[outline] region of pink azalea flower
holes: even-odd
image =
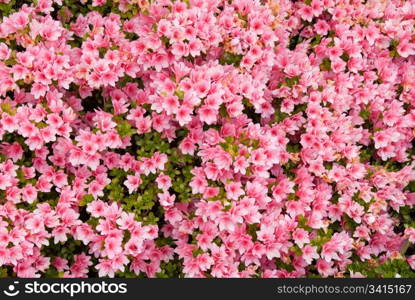
[[[127,187],[130,194],[137,190],[139,185],[142,183],[141,179],[139,175],[129,175],[128,174],[127,179],[124,183]]]
[[[169,176],[162,173],[157,177],[156,181],[158,185],[158,187],[164,191],[166,191],[172,186],[170,177]]]
[[[228,198],[233,200],[237,200],[240,196],[244,195],[244,192],[241,187],[242,187],[241,183],[239,182],[234,182],[226,185],[225,188],[227,195]]]

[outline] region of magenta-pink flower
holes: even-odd
[[[382,277],[380,270],[398,260],[402,271],[390,270],[395,276],[412,275],[415,264],[412,251],[415,240],[411,218],[415,200],[414,180],[415,74],[414,6],[412,1],[248,1],[131,1],[82,1],[82,14],[70,2],[41,0],[25,4],[3,1],[0,35],[0,266],[8,277],[89,277],[159,276],[212,277]]]

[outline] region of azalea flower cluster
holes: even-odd
[[[415,0],[337,0],[183,0],[111,0],[38,0],[23,1],[1,1],[0,50],[0,275],[5,276],[32,277],[86,277],[90,276],[129,277],[316,277],[415,276]]]

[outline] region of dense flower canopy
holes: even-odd
[[[409,0],[175,0],[0,0],[2,19],[0,26],[0,275],[23,277],[315,277],[376,277],[415,276],[415,0]]]

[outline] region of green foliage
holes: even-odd
[[[347,53],[343,53],[340,57],[343,61],[348,62],[350,58],[349,54]]]
[[[6,17],[11,14],[17,11],[18,11],[19,7],[20,7],[24,4],[29,4],[35,2],[36,0],[31,1],[17,0],[10,0],[10,2],[8,3],[0,3],[0,16],[1,18]]]
[[[298,84],[300,79],[300,76],[296,76],[292,77],[287,77],[285,78],[285,82],[282,83],[282,87],[283,86],[293,87],[293,86]]]
[[[242,59],[242,54],[236,54],[228,52],[225,51],[219,59],[219,63],[223,65],[230,65],[239,66],[240,62]]]
[[[94,200],[94,197],[92,195],[88,194],[86,194],[81,200],[78,205],[81,206],[85,206]]]
[[[276,259],[276,264],[277,268],[286,270],[290,272],[294,270],[294,268],[292,264],[283,262],[281,259]]]
[[[392,57],[396,58],[400,57],[400,56],[397,50],[397,45],[398,47],[399,43],[397,40],[391,40],[390,45],[388,49],[389,51],[389,55]]]
[[[415,181],[410,181],[408,185],[403,189],[410,192],[415,192]]]
[[[301,215],[299,216],[298,217],[298,225],[299,223],[298,227],[303,229],[309,232],[312,232],[313,230],[312,228],[307,225],[307,220],[308,222],[307,218],[302,215]]]
[[[128,136],[132,136],[136,131],[137,130],[133,129],[131,123],[127,120],[122,120],[124,121],[119,121],[117,124],[117,128],[116,128],[119,135],[123,138]]]
[[[286,148],[289,153],[299,153],[301,149],[301,145],[298,143],[291,143],[291,142],[287,144]]]
[[[158,278],[182,278],[185,276],[182,272],[182,261],[176,258],[175,259],[168,262],[161,262],[160,267],[162,271],[156,274],[157,279]]]
[[[323,244],[324,244],[330,240],[333,234],[333,229],[329,228],[325,230],[321,229],[317,230],[317,236],[311,241],[311,245],[316,246],[317,246],[318,251],[321,251]]]
[[[171,178],[172,186],[169,192],[176,196],[176,201],[187,202],[193,198],[189,184],[193,176],[190,170],[200,162],[195,157],[182,154],[177,147],[179,143],[170,143],[162,137],[160,133],[154,131],[142,135],[132,134],[132,146],[126,150],[130,153],[136,153],[138,159],[152,156],[156,152],[168,154],[168,160],[162,172]],[[147,224],[157,224],[163,217],[163,209],[158,203],[158,198],[157,194],[163,192],[157,187],[156,180],[159,173],[155,174],[143,175],[141,177],[142,182],[139,186],[137,191],[130,194],[124,184],[127,176],[133,174],[120,169],[113,169],[109,172],[111,183],[105,187],[105,194],[104,199],[120,202],[125,211],[134,213],[137,220]],[[177,131],[178,140],[186,135],[186,130]],[[90,196],[85,196],[81,203],[86,203],[90,200]]]
[[[316,35],[311,39],[310,46],[314,47],[315,46],[319,45],[322,39],[322,36],[317,34],[318,35]]]
[[[7,267],[4,267],[0,268],[0,278],[4,278],[8,277],[8,274],[9,272]]]
[[[299,35],[301,34],[296,34],[298,35],[293,36],[290,38],[288,47],[290,50],[294,50],[298,44],[302,42],[303,40],[303,38]]]
[[[361,110],[359,114],[360,118],[361,116],[363,120],[367,121],[369,119],[370,115],[370,111],[368,107],[365,107],[367,108]]]
[[[363,262],[356,259],[354,261],[348,268],[349,271],[353,271],[354,273],[359,272],[367,277],[374,278],[394,278],[398,275],[402,277],[409,278],[415,278],[415,273],[410,268],[408,264],[404,259],[400,258],[390,259],[383,263],[380,263],[378,259]]]
[[[328,58],[324,58],[321,64],[320,65],[320,70],[323,71],[330,71],[331,69],[331,60]]]

